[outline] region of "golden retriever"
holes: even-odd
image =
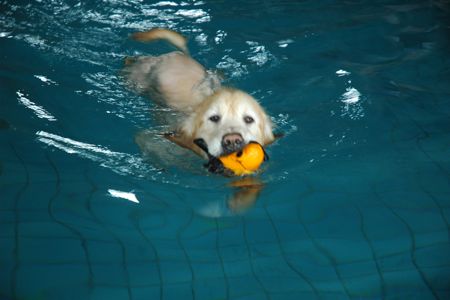
[[[259,142],[263,146],[273,142],[274,138],[272,122],[264,110],[252,96],[240,90],[222,86],[220,76],[214,72],[207,70],[189,55],[186,45],[186,39],[178,33],[167,29],[156,28],[148,31],[132,34],[133,39],[144,42],[148,42],[162,39],[167,41],[180,50],[157,56],[143,56],[126,58],[124,73],[128,82],[139,92],[148,95],[151,99],[180,113],[182,117],[177,120],[174,131],[165,136],[170,140],[185,148],[189,148],[201,156],[206,157],[205,153],[193,142],[197,139],[203,139],[208,147],[210,154],[216,157],[239,150],[251,141]]]

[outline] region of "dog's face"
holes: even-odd
[[[230,89],[221,89],[204,101],[185,121],[182,127],[182,131],[188,138],[193,140],[200,138],[205,141],[211,155],[215,156],[219,156],[239,150],[251,141],[255,141],[263,145],[270,143],[274,140],[272,129],[272,123],[262,108],[255,99],[242,91]]]

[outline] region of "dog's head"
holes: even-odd
[[[254,98],[242,91],[226,88],[217,91],[203,102],[194,111],[184,122],[181,129],[184,134],[193,140],[201,138],[205,141],[208,147],[210,154],[216,157],[236,151],[240,150],[251,141],[254,141],[264,145],[271,143],[274,139],[271,121],[262,108]]]

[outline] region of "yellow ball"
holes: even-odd
[[[251,174],[257,170],[265,159],[265,153],[263,148],[259,143],[251,142],[244,147],[241,151],[235,152],[228,155],[219,157],[219,160],[223,163],[224,167],[234,172],[234,174],[238,176]]]

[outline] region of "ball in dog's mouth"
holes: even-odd
[[[218,157],[213,156],[209,153],[207,144],[203,139],[199,138],[194,140],[194,143],[202,149],[208,155],[209,161],[205,166],[210,172],[223,174],[229,176],[238,176],[249,175],[257,171],[261,164],[269,158],[262,145],[256,142],[252,141],[237,151],[222,155]]]

